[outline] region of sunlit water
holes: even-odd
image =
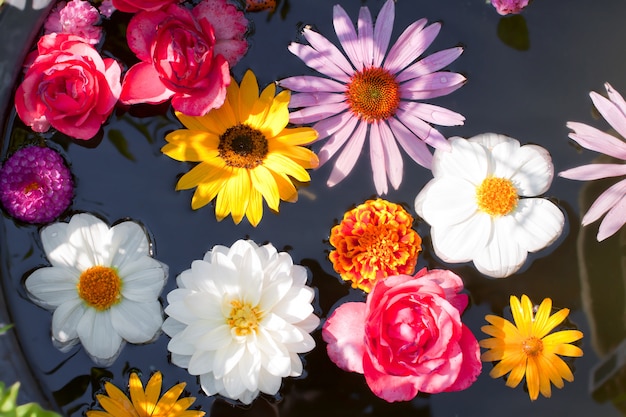
[[[138,369],[146,376],[155,370],[163,371],[165,387],[186,380],[188,392],[198,398],[195,404],[211,415],[352,416],[362,415],[451,416],[614,416],[621,415],[608,399],[626,395],[626,377],[616,377],[612,390],[593,396],[592,369],[609,357],[626,336],[624,300],[626,271],[623,231],[601,243],[594,241],[598,223],[580,229],[580,213],[607,184],[586,185],[557,177],[547,195],[568,215],[565,233],[553,246],[533,256],[521,272],[501,281],[479,275],[471,265],[445,265],[434,256],[428,236],[429,227],[418,219],[416,228],[425,240],[417,267],[448,268],[461,275],[472,302],[462,318],[479,340],[485,337],[480,330],[486,313],[504,314],[510,295],[528,294],[535,303],[551,296],[556,307],[572,309],[570,320],[585,333],[582,345],[585,355],[573,362],[575,381],[553,391],[552,398],[531,402],[521,386],[511,390],[502,379],[494,380],[487,375],[492,366],[488,362],[476,383],[463,392],[418,396],[413,402],[388,404],[371,394],[362,376],[341,371],[328,359],[319,330],[314,333],[318,346],[305,357],[305,377],[285,380],[278,397],[259,397],[250,408],[233,407],[224,400],[203,396],[195,377],[168,362],[167,335],[162,335],[155,343],[143,346],[127,345],[111,368],[96,369],[79,346],[64,354],[53,347],[50,338],[51,314],[28,301],[21,282],[33,269],[47,264],[35,227],[21,225],[6,217],[2,221],[2,259],[9,273],[1,278],[15,329],[36,378],[64,414],[78,416],[94,405],[94,393],[100,390],[103,376],[124,388],[130,369]],[[394,40],[407,25],[420,18],[444,22],[441,32],[427,53],[459,45],[466,47],[463,55],[447,68],[466,75],[469,82],[456,93],[429,101],[465,115],[465,126],[441,129],[444,135],[469,137],[484,132],[503,133],[526,143],[537,143],[551,151],[556,172],[589,162],[598,155],[576,148],[567,136],[566,121],[575,120],[605,129],[609,126],[594,113],[588,91],[603,91],[603,82],[610,82],[616,90],[626,93],[626,54],[624,50],[626,3],[621,0],[534,1],[518,20],[504,20],[483,0],[397,0]],[[170,277],[162,296],[176,287],[174,277],[216,244],[230,245],[239,238],[250,238],[259,243],[270,242],[310,269],[310,285],[316,288],[317,314],[324,318],[345,299],[360,300],[363,296],[339,280],[327,258],[329,230],[347,210],[375,195],[367,151],[347,180],[332,189],[326,186],[331,164],[312,172],[311,185],[302,189],[297,204],[281,203],[279,215],[266,210],[259,226],[234,225],[230,217],[217,223],[211,204],[194,212],[190,207],[191,191],[174,191],[176,180],[191,167],[160,154],[166,132],[181,127],[167,106],[141,106],[130,112],[118,111],[104,128],[102,141],[89,148],[56,134],[45,136],[70,161],[77,187],[72,210],[95,212],[111,222],[127,217],[145,224],[153,238],[155,258],[169,265]],[[254,70],[261,86],[294,74],[315,74],[286,49],[290,41],[300,40],[299,29],[308,24],[334,41],[331,0],[291,0],[285,12],[249,14],[254,23],[249,54],[232,70],[238,81],[247,69]],[[404,183],[384,198],[405,205],[414,216],[413,200],[431,174],[405,157]],[[527,34],[515,48],[504,42],[497,29],[526,24]],[[376,15],[384,1],[341,0],[342,5],[354,19],[363,3]],[[4,155],[12,138],[17,141],[25,131],[18,121],[4,136]],[[618,365],[608,364],[605,375],[619,374]],[[105,48],[117,48],[108,40]],[[114,34],[114,23],[106,30]]]

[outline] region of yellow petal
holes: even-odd
[[[530,300],[526,295],[522,295],[521,302],[517,297],[513,296],[510,297],[510,302],[511,310],[515,324],[521,336],[525,338],[531,336],[533,315],[532,312],[532,304]]]
[[[226,99],[230,106],[233,113],[234,118],[238,123],[243,121],[240,115],[239,110],[240,106],[239,101],[239,85],[232,76],[231,78],[231,82],[227,89],[227,94]]]
[[[103,408],[110,414],[117,417],[139,417],[132,404],[127,400],[124,402],[119,402],[109,397],[100,394],[97,398]]]
[[[244,169],[234,169],[233,171],[235,175],[226,183],[221,194],[226,194],[225,197],[229,199],[229,205],[233,219],[236,224],[240,223],[244,216],[245,215],[250,195],[251,183],[249,171]]]
[[[215,181],[205,182],[198,185],[192,197],[191,206],[194,211],[206,205],[212,201],[223,188],[225,181]]]
[[[296,128],[287,128],[283,130],[278,134],[273,137],[281,143],[291,145],[307,145],[314,142],[318,137],[318,133],[315,129],[308,127],[300,127]]]
[[[311,180],[308,172],[303,167],[284,155],[275,152],[267,154],[264,165],[269,169],[275,172],[285,174],[290,176],[301,182],[307,182]]]
[[[216,200],[215,209],[215,213],[217,221],[221,221],[230,214],[231,210],[230,205],[230,199],[228,195],[224,189],[222,192],[218,193]],[[235,222],[236,224],[239,222]]]
[[[145,408],[148,412],[148,415],[152,415],[155,407],[158,401],[161,392],[162,382],[162,374],[157,371],[152,375],[147,384],[145,391],[145,395],[147,403]]]
[[[317,168],[319,164],[319,160],[316,154],[309,149],[299,146],[295,146],[283,145],[275,142],[270,144],[268,151],[271,153],[279,153],[294,161],[306,169],[310,169]]]
[[[255,76],[252,71],[248,70],[244,75],[239,90],[239,116],[240,120],[247,120],[258,97],[258,84]]]
[[[254,189],[251,189],[250,196],[246,213],[246,216],[251,225],[256,227],[260,221],[263,213],[262,196],[260,192]]]
[[[89,410],[87,411],[86,412],[86,417],[115,417],[108,413],[103,411],[97,410]]]
[[[131,373],[129,380],[129,385],[130,397],[134,407],[137,412],[140,416],[149,415],[152,407],[149,405],[140,379],[136,373]]]
[[[290,179],[284,174],[273,172],[272,173],[276,182],[281,200],[294,203],[298,198],[298,194],[296,189],[294,185]]]
[[[547,334],[560,324],[565,320],[569,313],[569,309],[565,308],[558,311],[549,318],[543,329],[541,329],[543,334],[541,336],[537,335],[537,337],[542,337]]]
[[[550,332],[554,328],[547,328],[552,310],[552,300],[549,298],[545,298],[541,303],[535,315],[532,328],[532,332],[535,337],[541,338]]]
[[[539,394],[540,382],[541,375],[540,374],[535,361],[531,359],[527,361],[526,372],[526,381],[529,393],[530,399],[533,401],[537,399]]]
[[[260,192],[265,199],[271,210],[278,211],[280,197],[278,187],[274,178],[270,171],[264,166],[261,165],[250,171],[250,174],[253,188]]]
[[[578,340],[583,337],[583,332],[576,330],[564,330],[555,332],[546,336],[542,339],[543,344],[549,346],[556,346],[560,344],[565,344],[573,342]]]
[[[167,415],[177,416],[179,411],[186,409],[188,407],[182,408],[177,408],[177,401],[184,389],[187,383],[179,383],[174,386],[167,391],[158,401],[153,411],[153,415],[158,416],[169,416]],[[189,405],[194,402],[194,397],[188,397],[187,400],[191,399],[191,403]]]
[[[161,148],[161,152],[173,159],[180,161],[199,162],[216,157],[219,153],[218,149],[219,141],[219,137],[204,131],[188,130],[177,130],[167,134],[165,138],[168,143]]]
[[[208,129],[204,122],[203,123],[202,117],[192,116],[188,116],[178,111],[174,113],[176,116],[187,129],[201,131],[206,131],[206,130],[218,136],[221,132],[216,130]]]
[[[232,170],[228,169],[220,158],[213,158],[212,160],[201,162],[180,178],[176,185],[176,190],[180,190],[189,189],[197,186],[202,183],[209,183],[218,179],[225,181],[229,179],[232,174]]]
[[[269,137],[274,137],[280,134],[286,127],[289,122],[289,115],[288,106],[290,98],[290,92],[286,90],[282,90],[270,103],[270,106],[260,128],[261,131],[265,133]]]

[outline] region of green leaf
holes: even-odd
[[[20,383],[16,382],[7,390],[4,383],[0,381],[0,415],[3,417],[62,417],[57,413],[42,409],[40,405],[33,402],[18,406],[16,405]]]

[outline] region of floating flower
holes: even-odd
[[[64,33],[79,36],[86,42],[93,45],[98,44],[102,35],[102,29],[96,25],[100,22],[100,14],[98,10],[87,1],[79,0],[72,0],[68,2],[61,1],[54,7],[44,24],[45,33]]]
[[[9,157],[0,170],[0,201],[10,216],[28,223],[49,223],[62,214],[70,205],[74,191],[72,176],[62,157],[55,151],[49,148],[36,146],[28,146],[17,151]]]
[[[299,93],[293,95],[290,107],[299,109],[291,114],[290,121],[297,124],[313,123],[321,139],[331,137],[320,150],[320,164],[325,163],[343,147],[328,180],[328,185],[333,186],[343,180],[351,171],[361,153],[365,138],[369,136],[369,146],[374,182],[378,194],[388,193],[387,179],[396,190],[402,182],[403,162],[397,143],[419,164],[430,168],[432,156],[426,145],[448,150],[449,146],[442,134],[432,127],[431,123],[447,126],[463,124],[464,117],[446,109],[417,101],[442,96],[453,92],[464,84],[465,79],[461,74],[439,71],[462,54],[462,48],[458,47],[440,51],[415,62],[435,39],[441,26],[438,22],[427,26],[425,18],[415,22],[404,31],[386,55],[393,28],[395,1],[387,0],[377,17],[375,27],[368,7],[361,7],[358,23],[358,34],[344,9],[337,4],[334,8],[334,26],[341,45],[348,58],[328,40],[308,27],[302,31],[310,46],[292,42],[288,48],[308,66],[328,77],[306,76],[289,77],[280,81],[280,85]]]
[[[124,77],[120,101],[125,104],[147,103],[156,104],[171,100],[174,109],[190,116],[200,116],[223,104],[230,79],[229,69],[247,52],[247,42],[244,38],[249,23],[243,13],[226,0],[203,0],[191,9],[175,4],[153,11],[141,11],[133,16],[127,27],[128,45],[141,61],[130,68]],[[119,8],[115,0],[114,5]]]
[[[552,315],[552,300],[548,298],[544,299],[535,314],[532,303],[526,295],[522,295],[521,300],[514,296],[510,297],[511,310],[515,324],[499,316],[488,315],[484,318],[491,324],[481,327],[482,331],[493,337],[479,341],[480,346],[489,349],[480,356],[484,362],[499,361],[490,373],[491,377],[498,378],[510,372],[506,382],[507,386],[515,388],[525,375],[530,398],[534,402],[540,392],[544,397],[551,397],[551,383],[561,389],[564,385],[563,379],[572,382],[574,377],[569,367],[558,355],[574,357],[579,357],[584,354],[579,347],[569,344],[583,338],[583,333],[577,330],[562,330],[550,334],[550,332],[564,321],[569,313],[569,309],[562,309]]]
[[[343,220],[331,229],[330,242],[335,249],[329,253],[329,257],[336,272],[346,281],[352,281],[353,288],[359,288],[366,292],[370,291],[377,281],[391,275],[413,274],[421,246],[421,239],[417,232],[412,229],[413,219],[411,215],[399,205],[379,198],[375,200],[369,200],[344,214]]]
[[[516,14],[520,13],[529,3],[529,0],[491,0],[491,4],[495,7],[496,11],[501,15]]]
[[[68,223],[60,222],[49,225],[41,230],[41,239],[45,253],[52,266],[37,269],[26,279],[25,284],[29,296],[33,302],[53,312],[52,323],[52,335],[54,344],[64,352],[80,340],[88,355],[98,364],[106,367],[115,361],[125,341],[132,343],[144,343],[152,341],[157,335],[163,320],[161,306],[158,299],[167,278],[167,267],[151,257],[151,248],[146,232],[137,222],[123,221],[110,228],[103,221],[90,214],[82,213],[72,216]]]
[[[517,140],[498,134],[488,133],[465,139],[456,137],[450,139],[451,151],[435,150],[432,170],[434,178],[420,191],[415,200],[415,210],[431,227],[431,236],[435,252],[443,261],[452,263],[472,261],[480,272],[491,277],[506,277],[516,272],[526,260],[528,252],[536,252],[551,244],[560,236],[564,225],[564,215],[556,205],[544,198],[520,198],[538,196],[548,190],[553,178],[553,166],[548,150],[536,145],[521,145]]]
[[[113,4],[113,0],[103,0],[100,4],[99,6],[99,10],[100,14],[106,18],[110,18],[116,9]]]
[[[114,9],[122,12],[131,13],[135,13],[143,11],[156,11],[160,9],[165,8],[171,4],[178,3],[180,0],[111,0],[112,5]]]
[[[256,12],[266,10],[274,11],[277,4],[276,0],[246,0],[246,12]]]
[[[330,359],[343,370],[364,374],[366,382],[374,394],[389,402],[412,400],[419,392],[432,393],[456,391],[468,388],[477,378],[482,368],[479,345],[472,333],[461,321],[460,316],[468,304],[468,295],[458,293],[464,288],[460,277],[447,270],[435,270],[427,271],[425,267],[414,276],[404,275],[391,276],[376,283],[366,302],[348,302],[339,306],[325,322],[322,332]]]
[[[98,52],[81,38],[74,35],[52,33],[41,37],[37,45],[37,52],[29,56],[25,77],[15,92],[15,107],[18,115],[22,121],[36,132],[46,132],[51,126],[64,134],[77,139],[90,139],[96,135],[113,110],[119,98],[121,87],[120,83],[121,67],[113,58],[102,58]]]
[[[130,398],[109,381],[104,384],[106,394],[98,394],[96,397],[104,411],[96,410],[87,410],[86,417],[159,417],[163,416],[172,417],[203,417],[206,412],[187,409],[196,401],[194,397],[179,398],[187,384],[183,382],[175,385],[159,398],[162,384],[162,373],[157,371],[150,378],[144,391],[141,380],[135,372],[131,373],[129,381]]]
[[[615,234],[626,222],[626,179],[623,179],[607,189],[598,197],[583,217],[582,222],[583,227],[595,221],[606,214],[600,225],[596,240],[601,241]],[[626,144],[624,140],[585,124],[574,122],[568,122],[566,126],[573,130],[569,137],[585,148],[598,152],[626,161]],[[626,139],[626,100],[606,82],[605,87],[608,94],[608,99],[595,92],[591,92],[590,96],[595,106],[601,114],[608,122],[622,137]],[[626,175],[626,164],[591,164],[585,165],[560,172],[558,175],[565,178],[579,180],[592,180]]]
[[[283,377],[300,376],[304,367],[298,354],[312,350],[316,344],[309,334],[319,325],[319,318],[312,313],[313,290],[306,285],[307,273],[304,267],[294,264],[289,254],[277,251],[270,243],[259,247],[252,241],[239,240],[232,247],[216,246],[205,254],[203,259],[192,262],[191,267],[177,277],[178,288],[168,294],[169,305],[165,310],[169,317],[164,321],[163,330],[172,338],[168,345],[173,363],[188,370],[191,375],[199,375],[202,388],[207,395],[220,394],[228,398],[248,404],[261,392],[271,395],[278,393]]]
[[[252,71],[247,71],[240,86],[233,80],[230,84],[227,98],[223,106],[202,117],[191,117],[177,112],[177,117],[188,129],[176,130],[165,137],[167,144],[160,150],[173,159],[200,163],[180,178],[176,186],[178,190],[197,187],[191,203],[193,209],[198,209],[217,197],[215,211],[217,219],[221,220],[231,213],[235,223],[239,223],[245,215],[253,226],[257,226],[262,216],[264,198],[271,210],[278,211],[280,200],[296,202],[298,194],[291,177],[301,182],[311,181],[307,169],[317,167],[318,161],[316,154],[301,146],[316,140],[317,132],[309,127],[287,128],[289,115],[287,106],[291,94],[287,91],[282,91],[275,96],[275,84],[269,84],[260,95],[256,79]]]

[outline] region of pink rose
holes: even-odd
[[[468,302],[467,295],[457,293],[463,289],[462,280],[452,272],[445,270],[427,271],[425,267],[413,277],[408,275],[396,275],[377,282],[366,302],[347,302],[338,307],[324,324],[322,332],[330,359],[343,370],[362,373],[373,393],[389,402],[412,400],[419,392],[434,393],[463,390],[470,386],[477,378],[482,368],[479,346],[475,337],[461,321],[460,316]]]
[[[81,37],[86,42],[95,45],[99,43],[102,35],[102,29],[97,25],[100,21],[100,12],[87,1],[79,0],[72,0],[68,2],[62,1],[57,4],[50,13],[44,24],[45,34],[54,33],[63,33],[75,35]]]
[[[501,15],[514,14],[520,13],[528,4],[530,0],[491,0],[491,4],[495,7],[497,12]]]
[[[27,70],[24,79],[17,89],[15,96],[16,111],[23,122],[37,132],[46,132],[50,126],[67,135],[77,139],[89,139],[96,135],[102,125],[110,115],[118,99],[121,89],[120,81],[121,69],[118,63],[110,58],[103,59],[93,47],[74,35],[51,33],[40,38],[34,58]]]
[[[117,10],[128,13],[136,13],[142,11],[154,11],[162,8],[170,4],[177,3],[179,0],[112,0],[112,6]]]
[[[230,81],[230,66],[238,61],[247,49],[247,43],[243,38],[247,28],[247,21],[241,12],[224,0],[210,0],[201,2],[191,10],[178,5],[171,5],[162,10],[138,13],[130,21],[127,31],[128,44],[142,62],[131,67],[124,77],[120,99],[124,104],[149,103],[161,103],[171,98],[174,109],[191,116],[200,116],[223,104]]]

